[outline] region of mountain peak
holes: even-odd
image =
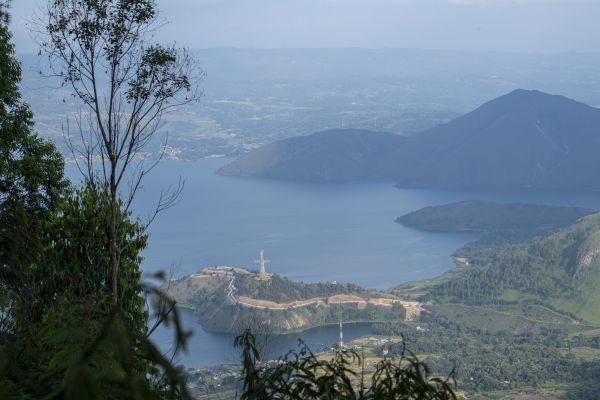
[[[520,89],[516,89],[503,96],[501,96],[483,105],[492,104],[492,105],[499,102],[505,102],[515,107],[522,106],[524,103],[529,104],[544,104],[550,107],[554,106],[555,107],[568,104],[573,105],[579,105],[588,108],[592,108],[585,104],[561,95],[552,94],[536,90]]]
[[[413,137],[402,137],[394,134],[359,130],[331,130],[311,135],[282,140],[256,149],[218,171],[224,175],[258,176],[282,179],[328,181],[341,181],[357,179],[393,179],[402,187],[455,188],[600,188],[600,159],[596,156],[600,150],[600,110],[563,96],[549,94],[536,90],[517,89],[482,105],[474,111]]]
[[[531,97],[538,96],[536,97],[545,96],[553,96],[553,95],[537,90],[520,89],[520,88],[514,90],[506,95],[506,96],[515,97]]]

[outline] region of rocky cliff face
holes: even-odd
[[[600,253],[600,231],[591,234],[586,238],[580,246],[577,253],[576,260],[576,268],[575,273],[576,275],[580,274],[588,268],[597,260]]]

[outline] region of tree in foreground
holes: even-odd
[[[141,283],[140,252],[146,247],[147,239],[140,224],[130,219],[130,214],[121,213],[117,214],[119,240],[127,245],[121,255],[121,267],[118,277],[124,301],[116,308],[112,303],[111,271],[108,253],[110,238],[110,227],[104,223],[111,212],[109,195],[97,182],[95,190],[89,184],[68,197],[48,224],[46,253],[48,281],[54,281],[55,301],[43,320],[39,333],[40,353],[46,358],[38,357],[40,368],[39,380],[49,379],[42,391],[49,391],[52,398],[91,399],[124,398],[188,398],[183,374],[170,363],[149,339],[149,311],[145,308],[146,300],[171,307],[159,307],[154,318],[176,323],[176,344],[180,346],[185,342],[185,334],[181,331],[176,313],[168,313],[174,305],[159,289]]]
[[[8,25],[9,19],[6,2],[0,2],[0,349],[3,361],[7,360],[7,349],[18,352],[16,341],[29,336],[34,326],[42,318],[45,311],[44,292],[39,283],[44,278],[44,270],[40,263],[42,246],[41,239],[45,222],[64,194],[67,184],[63,176],[63,159],[52,144],[40,138],[33,130],[33,116],[27,104],[22,101],[19,85],[21,77],[21,67],[14,55],[14,50]]]
[[[164,114],[199,99],[198,82],[202,75],[195,62],[185,50],[152,42],[159,24],[156,0],[48,0],[46,14],[40,19],[38,27],[42,35],[42,49],[48,56],[52,70],[72,92],[81,105],[74,122],[74,132],[67,126],[66,132],[74,158],[86,181],[86,192],[84,197],[98,212],[82,215],[84,220],[94,220],[101,228],[102,248],[97,251],[99,264],[87,269],[103,287],[110,286],[110,307],[105,303],[95,320],[103,322],[91,344],[96,354],[102,354],[100,343],[113,346],[123,339],[121,346],[108,353],[116,364],[107,366],[128,376],[111,375],[131,388],[165,389],[162,394],[187,397],[181,376],[148,339],[158,323],[175,324],[175,350],[182,348],[186,336],[179,325],[174,303],[155,287],[147,287],[139,282],[139,252],[145,245],[144,231],[156,214],[172,204],[180,193],[181,186],[160,197],[154,215],[143,224],[139,219],[132,220],[132,204],[144,178],[162,157],[150,157],[148,148],[156,138]],[[153,296],[151,303],[156,305],[154,316],[150,318],[138,309],[147,303],[139,298]],[[80,360],[89,363],[91,350],[86,348]],[[80,232],[82,239],[95,231],[92,225],[87,232]],[[145,390],[134,392],[146,399],[149,395]],[[102,378],[105,385],[110,382],[97,373],[93,378]],[[63,394],[69,390],[63,386]]]
[[[319,358],[304,345],[299,352],[291,352],[270,366],[261,362],[254,335],[250,331],[246,331],[235,339],[235,346],[242,350],[243,382],[243,392],[240,400],[268,400],[272,399],[285,400],[402,400],[406,399],[433,400],[444,400],[457,399],[452,389],[455,384],[452,377],[444,379],[432,376],[426,364],[420,361],[411,353],[405,350],[398,359],[384,359],[375,366],[375,370],[370,379],[366,378],[364,372],[364,359],[354,350],[338,350],[331,360]]]
[[[18,87],[20,80],[20,66],[14,55],[5,3],[0,1],[0,398],[21,399],[41,398],[80,399],[138,399],[189,398],[184,376],[150,341],[149,336],[156,325],[148,326],[149,322],[157,321],[175,326],[175,349],[185,345],[186,334],[181,328],[174,304],[159,288],[140,282],[140,252],[146,245],[145,226],[131,216],[131,212],[110,189],[110,182],[89,175],[79,190],[70,189],[64,176],[62,158],[52,144],[41,139],[34,133],[32,113],[22,101]],[[114,243],[118,244],[118,269],[114,265]],[[90,0],[86,4],[99,7],[107,2]],[[120,296],[115,304],[115,277]],[[125,9],[136,2],[120,1]]]
[[[132,202],[144,178],[160,158],[148,162],[148,147],[159,131],[162,119],[166,113],[199,99],[198,83],[202,75],[195,62],[184,49],[153,43],[153,36],[159,26],[156,0],[48,0],[47,13],[39,22],[39,30],[43,32],[42,49],[48,56],[52,70],[72,91],[74,97],[80,101],[81,108],[75,120],[77,141],[69,128],[66,133],[81,171],[90,183],[101,182],[108,192],[111,209],[110,217],[107,223],[110,227],[109,260],[111,267],[112,298],[115,305],[123,300],[118,280],[123,243],[119,241],[117,215],[121,206],[125,212],[131,210]],[[179,193],[180,186],[172,192],[161,197],[156,208],[157,212],[171,205]]]

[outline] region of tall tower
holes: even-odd
[[[339,323],[339,340],[338,345],[340,349],[343,349],[344,345],[343,338],[343,324],[341,320]]]
[[[259,263],[259,278],[263,278],[267,277],[266,269],[265,268],[265,264],[270,262],[270,260],[265,260],[264,255],[264,249],[261,249],[259,253],[259,260],[255,260],[255,263]]]

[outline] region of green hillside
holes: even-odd
[[[218,174],[228,176],[255,176],[279,179],[287,179],[313,181],[343,181],[377,179],[382,179],[377,167],[380,159],[404,143],[406,139],[396,134],[354,129],[333,129],[306,136],[295,137],[277,141],[256,149],[242,156],[233,162],[219,169]]]
[[[498,252],[512,245],[528,242],[535,237],[542,237],[576,222],[579,218],[594,213],[594,210],[584,208],[521,203],[500,203],[485,201],[464,201],[456,203],[426,207],[409,213],[397,218],[396,222],[411,228],[436,232],[481,232],[481,237],[456,250],[452,256],[457,260],[472,265],[481,266],[490,262]]]
[[[252,328],[255,332],[265,330],[271,333],[284,333],[294,331],[301,331],[322,325],[335,324],[340,321],[353,322],[403,321],[407,316],[407,312],[397,297],[385,292],[365,289],[357,285],[346,283],[312,283],[296,282],[273,273],[266,278],[244,269],[223,267],[221,269],[209,268],[190,276],[171,281],[168,289],[169,293],[180,305],[193,309],[196,317],[205,330],[220,332],[240,332],[247,328]]]
[[[528,303],[545,305],[551,309],[591,323],[600,323],[600,243],[600,214],[596,213],[583,218],[576,223],[555,233],[526,245],[516,245],[499,252],[493,260],[483,267],[467,269],[449,279],[430,286],[427,291],[429,296],[437,303],[457,303],[473,305],[511,304]]]
[[[241,275],[237,277],[236,285],[240,295],[258,299],[282,303],[293,301],[303,300],[315,297],[338,295],[352,295],[368,297],[381,297],[382,293],[374,290],[368,290],[363,288],[358,285],[350,283],[342,283],[322,282],[308,283],[290,280],[283,276],[272,274],[269,280],[257,280],[251,275]]]
[[[502,203],[472,200],[442,205],[425,207],[399,217],[396,221],[406,226],[426,231],[441,232],[452,232],[469,231],[480,232],[503,231],[526,231],[542,233],[551,230],[565,227],[572,224],[582,217],[591,214],[594,210],[576,207],[570,207],[520,203]]]

